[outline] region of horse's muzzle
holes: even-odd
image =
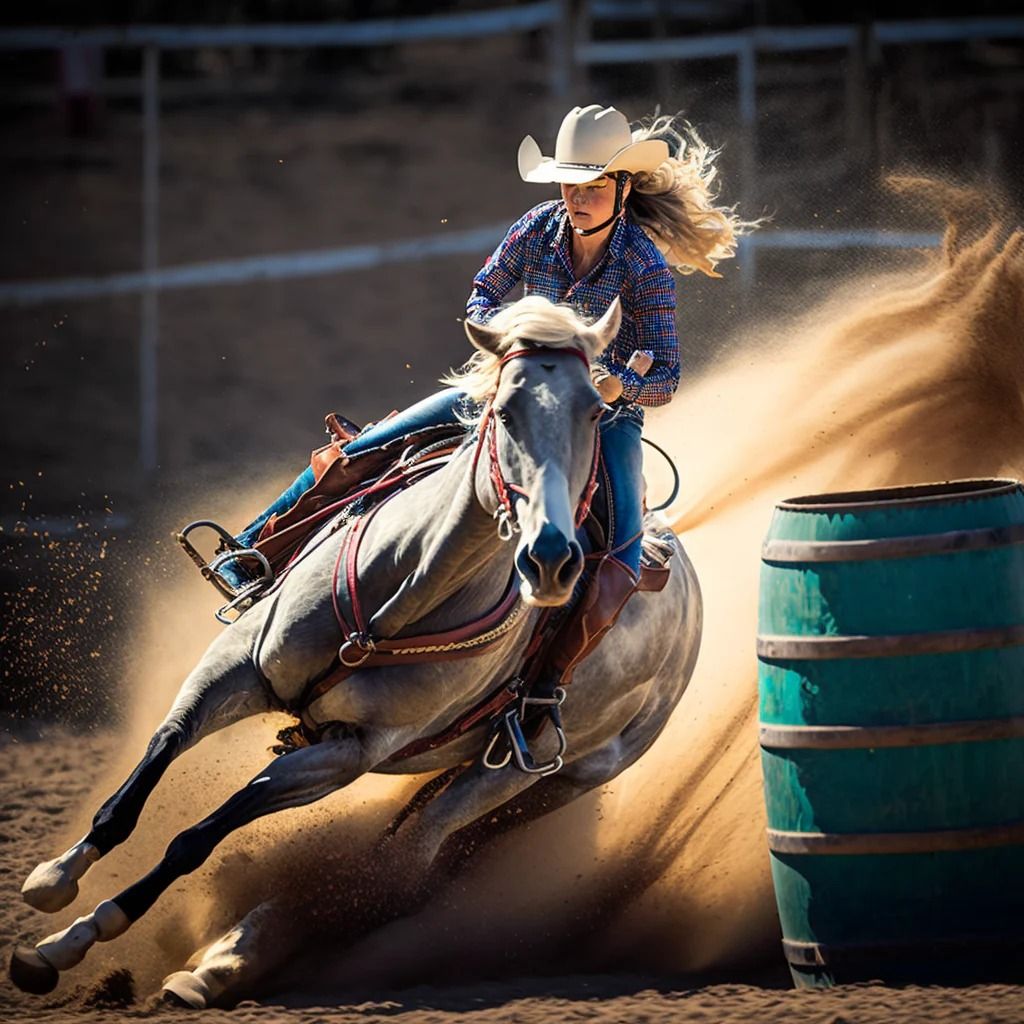
[[[530,541],[524,541],[516,556],[516,567],[522,582],[522,595],[526,603],[537,606],[558,606],[567,602],[584,566],[583,552],[576,539],[566,537],[559,529],[549,522],[544,524],[537,536]]]

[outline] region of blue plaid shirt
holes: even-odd
[[[539,204],[518,220],[474,279],[474,287],[467,304],[468,317],[483,323],[496,313],[511,290],[522,281],[524,294],[539,294],[553,301],[571,303],[580,315],[595,320],[605,312],[617,294],[621,297],[623,320],[618,336],[600,357],[600,362],[623,381],[622,401],[649,406],[668,404],[678,386],[680,374],[678,340],[675,323],[675,282],[662,254],[642,230],[624,214],[613,230],[605,257],[579,282],[573,274],[571,255],[571,229],[563,200],[554,200]],[[636,349],[651,351],[655,363],[643,378],[625,364]]]

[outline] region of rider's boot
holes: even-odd
[[[577,604],[568,614],[551,643],[550,670],[556,683],[569,684],[577,665],[597,647],[604,635],[611,629],[629,598],[637,590],[638,578],[627,565],[612,555],[606,555],[597,563],[585,591]]]
[[[295,507],[300,498],[313,488],[335,460],[346,461],[341,455],[345,446],[358,435],[360,428],[346,418],[330,412],[325,419],[325,426],[333,441],[313,452],[311,462],[281,495],[235,537],[233,546],[225,540],[218,549],[218,555],[233,550],[251,550],[270,522],[270,529],[265,532],[273,532],[277,520]],[[220,577],[237,591],[263,577],[263,569],[253,557],[243,557],[225,560],[216,568]]]

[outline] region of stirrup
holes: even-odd
[[[523,695],[502,717],[483,755],[482,763],[486,768],[497,770],[505,767],[514,759],[517,768],[525,773],[543,776],[554,774],[562,768],[567,747],[567,740],[561,721],[560,708],[565,699],[566,693],[564,688],[559,686],[554,689],[551,697],[534,697]],[[556,731],[559,748],[552,760],[542,763],[536,763],[522,729],[522,722],[529,706],[544,707]],[[508,742],[508,751],[499,763],[492,760],[498,742],[504,736]]]
[[[189,524],[180,532],[175,534],[175,538],[198,568],[205,579],[209,581],[222,596],[230,600],[214,613],[217,620],[225,624],[231,624],[252,602],[264,590],[274,582],[275,575],[265,555],[256,549],[242,547],[229,532],[211,520],[199,520]],[[240,557],[252,558],[259,564],[261,576],[240,588],[236,588],[223,577],[219,570],[225,563]],[[195,529],[208,528],[220,537],[220,545],[214,558],[208,563],[188,538]],[[232,619],[227,616],[230,612],[236,613]]]

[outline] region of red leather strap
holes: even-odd
[[[514,523],[515,519],[511,496],[512,492],[527,497],[527,492],[520,486],[506,481],[503,475],[498,454],[496,429],[494,424],[493,398],[488,403],[480,420],[478,440],[473,462],[474,476],[483,447],[487,445],[489,461],[489,475],[496,494],[499,506],[508,521]],[[600,432],[595,430],[595,443],[589,480],[577,508],[574,526],[579,527],[589,514],[590,506],[598,485],[598,473],[600,461]],[[560,348],[537,347],[514,350],[501,358],[500,367],[518,358],[566,354],[580,359],[589,370],[591,361],[583,350],[575,347]]]

